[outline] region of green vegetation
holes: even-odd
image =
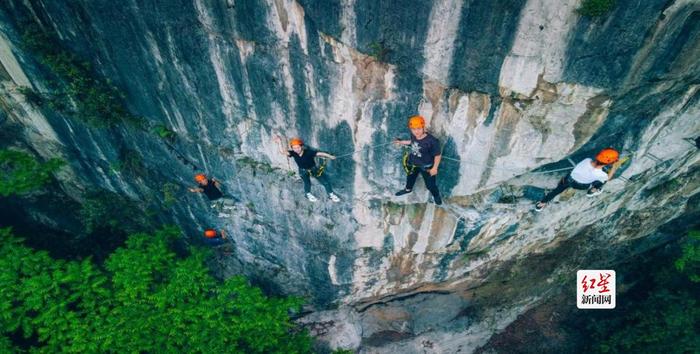
[[[584,0],[581,5],[581,7],[576,11],[583,16],[592,17],[598,17],[604,15],[608,13],[612,10],[615,5],[616,0]]]
[[[387,214],[391,216],[399,215],[402,213],[404,206],[401,204],[390,201],[384,203],[384,206]]]
[[[122,148],[119,153],[119,160],[117,163],[113,163],[111,166],[115,171],[124,172],[128,174],[133,177],[145,177],[147,171],[141,155],[137,150],[126,148]]]
[[[95,127],[110,127],[123,122],[134,122],[138,119],[129,113],[123,103],[124,96],[114,85],[98,76],[88,62],[79,60],[77,56],[62,47],[59,40],[46,32],[35,23],[26,24],[22,39],[25,47],[37,56],[39,60],[58,80],[51,82],[52,92],[49,102],[50,107],[64,113],[67,113]]]
[[[51,159],[42,163],[38,162],[33,156],[27,153],[15,150],[7,149],[0,149],[0,196],[20,195],[38,189],[42,187],[51,180],[52,176],[65,162],[59,159]]]
[[[176,138],[176,133],[168,128],[166,125],[162,124],[156,124],[151,130],[161,138],[167,141],[172,141]]]
[[[117,193],[102,190],[94,192],[87,193],[80,210],[79,217],[85,233],[88,234],[98,231],[114,233],[118,231],[122,231],[126,233],[133,233],[149,226],[149,222],[146,216],[141,210],[136,202],[126,198]]]
[[[180,191],[180,186],[170,182],[166,182],[162,187],[163,199],[165,208],[169,208],[173,206],[177,201],[177,196]]]
[[[42,94],[38,93],[29,87],[23,86],[17,90],[23,95],[24,95],[27,102],[36,106],[43,106],[46,102],[46,98]]]
[[[247,204],[246,202],[246,206],[252,213],[256,213],[255,206],[252,202],[248,202]]]
[[[0,306],[3,314],[0,318],[0,349],[4,352],[18,351],[43,352],[102,352],[125,353],[151,352],[266,353],[310,353],[311,341],[307,334],[298,330],[289,317],[290,311],[299,311],[302,301],[297,298],[267,298],[259,289],[252,287],[240,276],[221,281],[212,277],[205,265],[207,251],[192,248],[182,257],[173,251],[173,244],[181,231],[167,227],[152,234],[138,233],[130,236],[124,247],[118,249],[107,258],[103,268],[96,265],[89,259],[78,261],[54,260],[44,251],[36,251],[27,247],[7,229],[0,229]]]
[[[688,237],[682,248],[682,256],[676,260],[674,264],[677,270],[687,275],[691,281],[696,283],[700,282],[700,231],[690,231]]]
[[[621,297],[618,293],[618,306],[613,312],[607,311],[603,314],[594,313],[588,326],[591,338],[595,344],[591,348],[593,352],[602,353],[687,353],[696,352],[700,346],[700,338],[697,334],[700,327],[700,285],[697,281],[700,262],[699,244],[700,232],[692,231],[683,241],[681,258],[658,260],[654,262],[651,274],[642,274],[635,285]]]
[[[374,57],[377,61],[384,62],[389,52],[389,51],[385,46],[383,41],[379,42],[375,41],[369,44],[369,51],[368,55]]]
[[[279,168],[272,167],[269,163],[261,162],[247,156],[235,160],[239,163],[243,165],[248,166],[257,171],[261,171],[267,174],[272,173]]]

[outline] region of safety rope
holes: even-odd
[[[357,151],[358,152],[362,151],[362,149],[358,150],[353,150],[347,153],[346,153],[339,155],[336,156],[336,160],[337,159],[343,158],[354,155]],[[379,148],[377,147],[382,147],[388,145],[393,144],[393,142],[387,142],[389,143],[385,143],[367,146],[367,148],[372,149]]]

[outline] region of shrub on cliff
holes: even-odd
[[[584,0],[581,4],[581,8],[578,8],[578,13],[583,16],[594,17],[598,17],[606,14],[611,11],[615,4],[615,0]]]
[[[40,188],[50,181],[52,174],[56,172],[65,162],[59,159],[51,159],[45,162],[39,162],[31,155],[25,152],[8,149],[0,149],[0,196],[6,197],[12,195],[20,195]]]
[[[589,329],[593,332],[591,336],[596,342],[592,347],[592,352],[601,353],[697,353],[700,347],[700,284],[694,280],[699,278],[700,262],[700,233],[692,230],[682,242],[682,254],[674,260],[662,260],[655,262],[655,270],[638,280],[637,284],[622,296],[618,295],[618,307],[610,314],[600,313],[595,324],[589,325]]]
[[[0,323],[4,337],[0,336],[0,348],[25,349],[42,352],[199,352],[222,353],[238,352],[259,353],[301,353],[310,351],[310,339],[304,332],[300,332],[290,319],[290,311],[298,311],[302,301],[297,298],[267,298],[259,289],[252,287],[240,276],[220,281],[211,276],[205,264],[206,252],[200,249],[190,249],[187,256],[180,256],[173,251],[171,245],[180,232],[173,228],[165,228],[150,234],[140,233],[131,235],[125,246],[116,250],[100,268],[89,259],[78,262],[52,259],[45,251],[37,252],[27,247],[7,229],[0,229]]]

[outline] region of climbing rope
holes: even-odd
[[[358,150],[353,150],[349,152],[341,154],[342,155],[337,155],[336,158],[337,159],[348,157],[353,155],[358,152],[362,151],[362,149]],[[388,145],[393,144],[393,140],[392,142],[385,143],[367,146],[368,149],[374,149]]]

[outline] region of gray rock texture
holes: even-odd
[[[578,14],[578,0],[422,0],[378,1],[356,0],[96,0],[7,0],[0,3],[0,99],[3,104],[0,125],[18,127],[13,139],[44,157],[62,157],[71,163],[61,174],[61,187],[69,197],[80,201],[83,190],[100,187],[139,201],[163,202],[162,186],[168,182],[183,187],[177,202],[156,217],[184,228],[195,242],[204,227],[223,227],[231,233],[234,252],[221,258],[223,275],[243,273],[276,292],[307,297],[311,313],[299,320],[331,348],[349,348],[368,353],[471,352],[520,315],[575,279],[576,269],[610,269],[627,252],[642,252],[662,242],[658,229],[664,225],[698,219],[699,165],[697,148],[688,139],[700,136],[700,3],[693,0],[618,0],[610,13],[595,19]],[[124,125],[102,130],[28,102],[19,87],[45,92],[50,74],[21,44],[22,19],[38,23],[122,90],[129,110],[152,125],[163,125],[177,134],[169,145],[153,134]],[[399,135],[407,139],[406,118],[416,113],[426,117],[429,129],[444,145],[438,184],[447,201],[443,208],[431,204],[421,181],[409,196],[393,197],[406,178],[400,163],[402,151],[386,144]],[[531,206],[578,161],[612,145],[631,158],[597,198],[586,198],[585,192],[565,193],[539,214]],[[321,200],[314,205],[305,200],[293,163],[279,153],[272,139],[274,134],[303,137],[309,145],[342,157],[328,163],[327,172],[343,202],[331,204],[315,181],[313,191]],[[231,217],[218,218],[201,196],[185,193],[195,170],[216,176],[239,201]],[[140,153],[147,170],[139,177],[111,168],[125,147]]]

